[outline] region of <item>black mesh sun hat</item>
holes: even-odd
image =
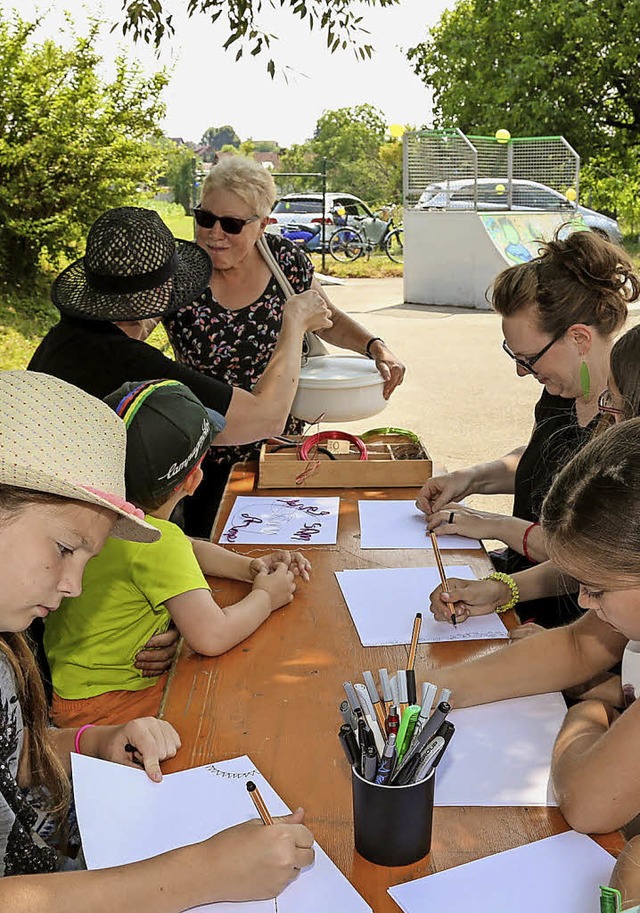
[[[85,256],[71,264],[54,281],[51,292],[52,302],[64,314],[79,318],[106,321],[131,321],[164,316],[193,301],[208,285],[211,273],[211,262],[208,254],[195,243],[176,239],[155,211],[134,207],[122,207],[107,211],[94,222],[88,234]]]

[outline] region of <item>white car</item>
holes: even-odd
[[[269,218],[266,231],[277,234],[294,225],[321,225],[323,220],[322,203],[322,192],[289,193],[277,201]],[[349,223],[353,217],[360,218],[368,217],[373,218],[373,214],[367,205],[359,198],[351,194],[330,192],[325,195],[325,211],[324,216],[326,240],[327,244],[329,239],[335,228]]]
[[[568,219],[575,212],[582,217],[589,228],[601,230],[615,243],[622,243],[622,234],[617,221],[605,215],[570,201],[560,192],[538,182],[517,179],[511,180],[512,196],[510,208],[508,197],[508,179],[478,178],[476,182],[468,179],[436,182],[429,185],[421,195],[415,208],[425,210],[467,210],[476,207],[478,211],[502,211],[510,209],[514,211],[566,211]]]

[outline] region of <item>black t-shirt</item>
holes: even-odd
[[[581,427],[577,420],[575,400],[550,395],[545,389],[535,408],[535,426],[530,440],[520,460],[515,474],[513,515],[519,518],[537,522],[540,516],[543,501],[556,475],[589,440],[598,421],[598,416],[587,426]]]
[[[189,387],[205,406],[226,415],[234,388],[226,383],[203,375],[185,365],[175,362],[147,343],[131,338],[111,322],[81,320],[62,315],[59,323],[48,332],[36,350],[27,369],[52,375],[68,382],[101,399],[126,382],[151,380],[167,378],[177,380]]]
[[[578,423],[574,400],[550,395],[545,389],[535,408],[535,426],[530,440],[520,460],[515,474],[513,516],[538,523],[543,502],[556,475],[589,440],[600,418],[595,417],[589,425],[582,427]],[[555,627],[569,622],[580,616],[581,611],[573,595],[562,591],[562,585],[558,595],[529,602],[520,607],[521,619],[529,618],[546,627]],[[535,566],[522,555],[509,547],[491,555],[496,569],[511,574]]]

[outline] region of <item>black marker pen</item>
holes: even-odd
[[[361,775],[366,780],[370,782],[375,780],[378,763],[378,756],[375,748],[371,746],[368,746],[365,751],[363,758],[363,767]]]
[[[359,758],[359,750],[355,736],[349,724],[343,724],[340,728],[338,735],[346,757],[350,766],[358,764]]]
[[[437,767],[455,731],[454,725],[446,719],[439,728],[435,736],[444,738],[444,744],[441,751],[434,762],[433,767]]]

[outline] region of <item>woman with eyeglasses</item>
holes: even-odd
[[[607,386],[612,339],[627,319],[627,303],[640,296],[640,280],[625,252],[593,232],[581,231],[543,245],[539,258],[504,270],[494,282],[492,304],[502,318],[505,352],[514,360],[518,376],[532,375],[544,388],[535,409],[535,421],[530,441],[502,458],[427,480],[421,491],[416,505],[427,514],[427,526],[439,533],[453,533],[505,542],[506,550],[492,555],[497,574],[480,591],[485,597],[490,588],[502,602],[492,603],[489,597],[481,603],[484,611],[513,606],[523,595],[512,575],[546,560],[547,555],[538,522],[541,504],[556,474],[587,441],[599,423],[598,397]],[[538,599],[527,606],[527,617],[548,628],[565,623],[580,614],[573,597],[560,593],[557,598]],[[459,502],[469,494],[514,494],[513,516],[499,515],[462,506]],[[461,582],[448,588],[460,618],[480,613],[479,594],[466,591]],[[532,590],[536,593],[548,588],[543,567],[529,578],[542,582]],[[434,613],[439,617],[440,592],[433,593]]]
[[[595,422],[595,435],[599,434],[612,424],[640,417],[640,325],[636,325],[618,338],[611,351],[608,387],[598,396],[598,409],[604,421]],[[438,620],[451,622],[451,614],[446,601],[453,601],[456,607],[456,619],[463,622],[470,615],[489,614],[510,600],[513,592],[507,582],[500,579],[487,579],[479,581],[464,581],[451,578],[446,595],[439,586],[431,595],[431,610]],[[577,591],[577,584],[563,575],[550,560],[514,573],[512,579],[518,590],[518,609],[521,617],[535,616],[537,600]],[[512,639],[519,639],[541,629],[538,624],[526,624],[509,632]]]
[[[404,377],[404,366],[385,343],[331,303],[313,273],[313,266],[307,256],[287,239],[264,232],[276,197],[275,185],[271,175],[262,165],[248,158],[236,156],[224,159],[210,170],[202,186],[201,201],[194,211],[197,244],[208,253],[213,267],[210,282],[201,295],[166,318],[164,322],[178,360],[198,371],[249,391],[258,385],[281,335],[283,314],[286,298],[256,244],[263,236],[273,256],[296,292],[313,289],[322,295],[330,311],[332,326],[318,334],[329,343],[367,356],[374,360],[385,382],[384,395],[387,399]],[[238,461],[257,458],[260,442],[251,446],[217,447],[207,458],[204,466],[205,478],[198,491],[185,506],[185,530],[194,535],[208,535],[218,502],[231,466]],[[303,424],[290,418],[286,430],[290,433],[301,432]]]

